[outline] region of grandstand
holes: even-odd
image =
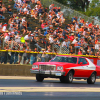
[[[6,9],[3,13],[4,19],[0,18],[0,23],[1,28],[0,33],[0,39],[1,39],[0,43],[1,49],[20,50],[33,51],[37,48],[36,52],[40,52],[43,49],[45,49],[45,52],[49,52],[67,54],[74,54],[100,56],[100,42],[99,44],[100,38],[99,34],[100,30],[98,24],[94,24],[92,20],[90,22],[84,20],[86,19],[76,15],[75,10],[71,19],[71,16],[68,17],[62,10],[62,7],[60,10],[60,6],[57,5],[57,3],[53,2],[49,4],[49,1],[47,5],[48,6],[44,6],[45,2],[42,4],[44,0],[34,0],[28,0],[29,1],[28,3],[27,0],[2,0],[2,5],[4,5],[7,10]],[[18,59],[14,62],[16,63],[18,61],[19,53],[10,53],[8,52],[9,63],[11,60],[11,65],[14,58]],[[31,55],[29,53],[29,59],[31,56],[35,56],[35,58],[41,58],[40,55]],[[27,54],[23,53],[22,55],[24,55],[24,60],[28,59],[26,58]],[[5,56],[1,54],[1,58],[3,59],[7,56]],[[48,57],[52,59],[52,56]],[[62,15],[66,15],[67,17],[66,17]],[[7,32],[7,36],[5,35]],[[87,19],[90,21],[89,18]],[[40,57],[36,57],[36,56],[38,56]],[[3,28],[4,30],[1,29]]]

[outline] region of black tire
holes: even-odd
[[[72,83],[73,81],[73,72],[71,71],[66,75],[65,80],[65,82],[68,83]]]
[[[96,74],[94,73],[92,73],[90,77],[87,79],[87,83],[90,84],[94,84],[96,80]]]
[[[45,79],[40,75],[42,74],[36,74],[36,78],[37,82],[41,82]]]
[[[63,83],[65,83],[64,76],[61,76],[60,78],[60,82]]]

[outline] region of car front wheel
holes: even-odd
[[[60,78],[60,82],[62,83],[66,83],[65,82],[64,78],[66,77],[62,76]]]
[[[36,80],[39,82],[41,82],[45,79],[40,75],[42,74],[36,74]]]
[[[73,72],[71,70],[66,76],[65,78],[65,82],[68,83],[72,83],[73,79]]]
[[[90,84],[94,84],[96,80],[96,74],[94,73],[87,79],[87,83]]]

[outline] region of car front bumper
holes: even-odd
[[[36,74],[42,74],[51,75],[60,76],[65,75],[65,72],[57,71],[47,71],[35,70],[30,69],[30,72]]]

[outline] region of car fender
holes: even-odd
[[[94,70],[89,77],[94,73],[97,74],[96,70],[95,72]]]
[[[72,71],[74,76],[75,70],[73,69],[65,69],[65,75],[63,76],[65,76],[71,71]]]

